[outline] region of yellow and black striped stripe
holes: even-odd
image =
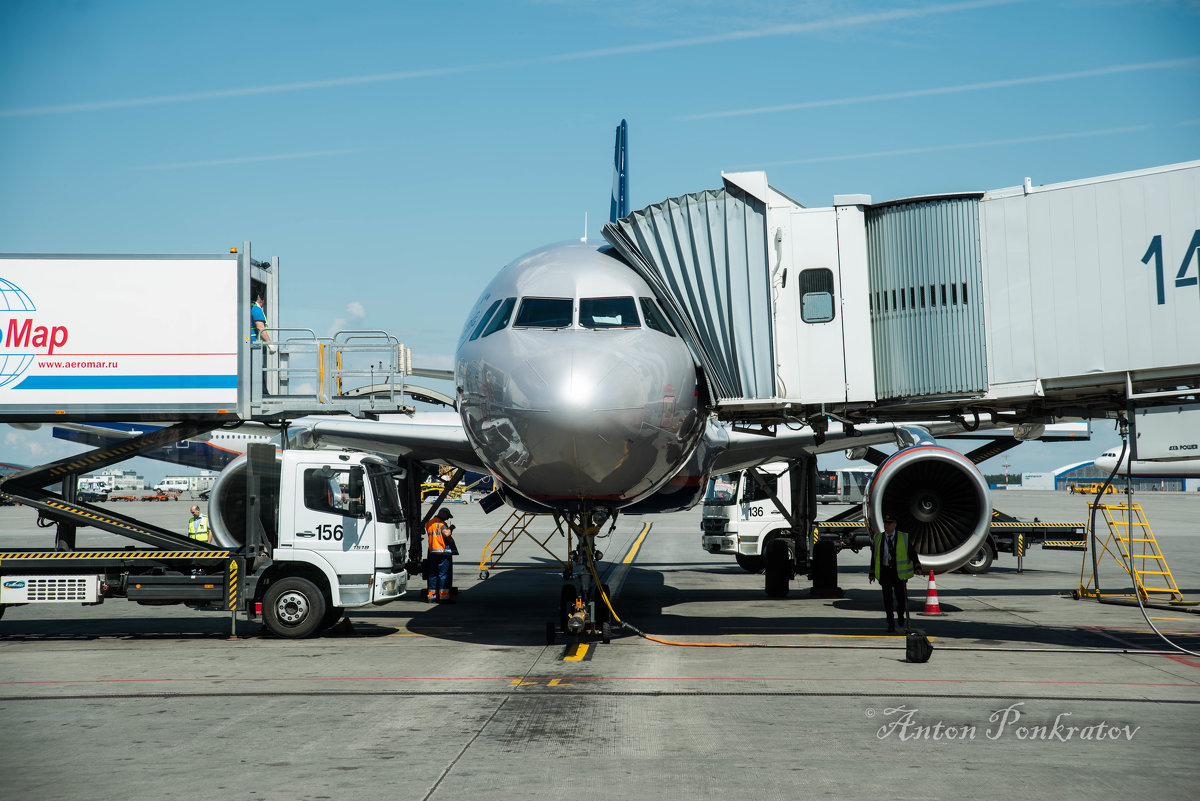
[[[43,551],[0,554],[0,563],[11,561],[52,559],[65,561],[76,560],[121,560],[147,558],[160,559],[222,559],[230,557],[230,552],[224,551],[165,551],[143,550],[128,550],[126,551],[81,552],[65,552]]]
[[[231,558],[227,570],[227,589],[226,608],[232,611],[236,611],[238,607],[239,585],[240,574],[238,560]]]

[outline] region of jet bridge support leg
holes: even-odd
[[[813,561],[810,557],[810,538],[815,524],[817,504],[816,497],[817,464],[815,455],[804,453],[791,462],[787,475],[790,486],[791,506],[786,509],[778,496],[756,470],[749,470],[748,475],[771,500],[790,525],[785,534],[769,539],[763,547],[765,590],[769,597],[787,597],[790,581],[798,575],[812,575]],[[828,552],[822,547],[824,571],[819,582],[814,575],[814,593],[819,594],[818,589],[828,583],[829,559],[832,555],[832,584],[836,589],[836,548]]]

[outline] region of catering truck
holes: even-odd
[[[311,636],[336,622],[347,608],[384,604],[399,598],[406,589],[407,538],[395,479],[401,472],[378,457],[361,453],[302,450],[277,451],[273,445],[253,444],[249,453],[232,462],[215,482],[208,507],[212,541],[204,543],[82,503],[70,504],[21,486],[4,486],[41,513],[119,533],[155,547],[61,551],[0,551],[0,614],[9,606],[39,603],[97,604],[121,598],[147,605],[179,604],[222,609],[262,621],[277,637],[296,638]]]

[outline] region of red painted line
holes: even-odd
[[[685,677],[571,675],[572,682],[586,680],[644,682],[652,681],[673,682],[822,682],[939,684],[944,683],[967,684],[994,684],[1066,686],[1162,687],[1200,687],[1198,683],[1160,683],[1138,682],[965,679],[927,679],[886,676],[877,678],[790,677]],[[0,682],[0,686],[56,685],[65,684],[156,683],[317,682],[407,681],[464,682],[484,681],[547,680],[564,676],[481,676],[459,677],[433,676],[357,677],[313,677],[183,678],[175,677],[159,678],[6,681]]]
[[[1109,630],[1102,629],[1098,627],[1089,627],[1081,626],[1080,629],[1093,632],[1109,638],[1130,648],[1135,652],[1142,648],[1114,634]],[[1168,654],[1156,654],[1188,666],[1200,668],[1200,662],[1196,662],[1182,655]]]

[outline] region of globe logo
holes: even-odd
[[[0,312],[29,312],[36,311],[36,307],[26,293],[19,287],[0,277]],[[0,388],[17,380],[32,364],[35,354],[31,353],[0,353]]]

